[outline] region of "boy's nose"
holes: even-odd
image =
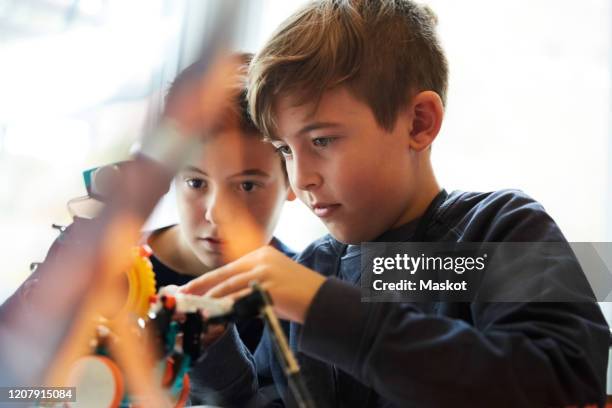
[[[294,186],[298,189],[306,191],[310,191],[316,188],[322,184],[323,179],[321,175],[314,166],[313,163],[303,159],[299,160],[294,158],[290,176],[291,185]]]
[[[213,224],[218,225],[224,223],[228,216],[229,209],[227,201],[220,192],[216,192],[211,194],[206,202],[206,206],[204,216],[207,221]]]

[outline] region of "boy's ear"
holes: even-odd
[[[293,191],[291,187],[288,187],[287,196],[286,200],[289,201],[294,201],[296,199],[296,195]]]
[[[414,96],[410,105],[410,116],[412,124],[410,131],[409,143],[409,147],[416,151],[423,151],[431,145],[438,134],[441,127],[444,114],[444,109],[442,101],[440,97],[436,92],[430,91],[423,91]]]

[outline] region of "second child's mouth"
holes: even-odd
[[[198,240],[200,242],[206,247],[210,250],[215,251],[219,251],[224,247],[225,243],[222,239],[215,237],[199,237]]]

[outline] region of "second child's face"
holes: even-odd
[[[178,175],[176,181],[178,206],[182,239],[204,265],[213,268],[218,267],[256,248],[269,243],[281,211],[282,205],[288,194],[288,188],[280,159],[271,145],[263,142],[255,135],[245,135],[237,130],[225,130],[207,139],[191,157],[194,157]]]
[[[279,140],[274,142],[275,147],[285,156],[290,182],[294,192],[324,223],[332,235],[341,242],[352,243],[371,241],[389,229],[398,226],[414,194],[414,163],[410,157],[408,144],[409,118],[400,112],[395,128],[390,133],[379,126],[370,108],[352,95],[346,88],[341,87],[326,92],[315,110],[312,105],[296,105],[290,96],[280,98],[274,108]]]

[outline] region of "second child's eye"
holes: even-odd
[[[240,183],[240,189],[245,192],[249,193],[254,190],[257,186],[251,181],[242,181],[244,182]]]
[[[257,183],[250,181],[240,182],[239,188],[240,190],[248,193],[252,192],[258,188],[259,187],[260,187]]]
[[[196,190],[205,188],[207,185],[205,180],[196,178],[189,178],[191,179],[186,179],[185,181],[189,188]]]

